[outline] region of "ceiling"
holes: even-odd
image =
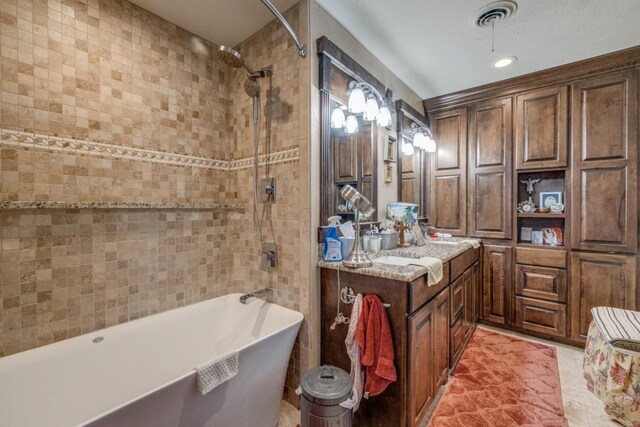
[[[129,0],[133,3],[213,43],[221,45],[235,46],[275,18],[268,9],[258,0],[182,0],[177,1],[157,0]],[[285,11],[295,4],[299,0],[271,0],[281,13]]]
[[[495,53],[491,53],[491,29],[476,28],[472,23],[477,11],[492,0],[354,0],[317,0],[320,5],[346,28],[371,52],[376,56],[423,99],[489,83],[635,46],[640,44],[640,0],[516,0],[519,8],[509,19],[495,26]],[[508,68],[496,69],[491,65],[500,56],[516,56],[519,60]]]

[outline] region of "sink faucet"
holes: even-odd
[[[265,288],[260,290],[245,294],[240,297],[239,300],[242,304],[246,304],[249,299],[253,297],[257,298],[261,298],[269,296],[273,296],[273,290],[270,288]]]

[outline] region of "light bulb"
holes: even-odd
[[[426,152],[432,153],[436,152],[436,144],[435,140],[431,137],[430,136],[426,136],[425,144],[424,148]]]
[[[345,132],[348,134],[353,134],[358,132],[358,121],[355,115],[349,115],[346,119]]]
[[[381,127],[387,127],[391,125],[391,116],[390,112],[388,108],[384,103],[380,108],[379,111],[377,118],[377,125]]]
[[[501,68],[506,67],[512,64],[517,61],[517,58],[513,56],[509,56],[511,57],[505,57],[498,60],[493,64],[495,68]]]
[[[425,149],[426,147],[427,142],[427,138],[421,130],[419,130],[414,136],[413,141],[413,145],[417,148],[421,149]]]
[[[402,145],[402,154],[405,156],[409,156],[414,154],[414,146],[407,140],[403,140]]]
[[[377,101],[373,95],[369,95],[368,99],[367,99],[363,116],[363,120],[371,121],[375,120],[379,113],[379,109]]]
[[[331,127],[335,129],[343,128],[345,125],[345,116],[343,110],[339,107],[335,107],[332,113],[331,118]]]
[[[349,112],[359,114],[357,113],[362,113],[365,109],[365,105],[366,103],[364,93],[359,87],[354,87],[351,91],[348,102],[348,108]]]

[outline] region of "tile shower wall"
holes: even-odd
[[[0,2],[0,203],[23,202],[59,202],[110,205],[129,203],[156,205],[169,203],[202,204],[233,201],[228,191],[229,171],[227,68],[210,55],[212,46],[202,42],[195,51],[193,35],[126,1],[8,0]],[[0,210],[0,357],[222,294],[232,260],[227,244],[225,209],[162,210],[146,209]]]
[[[262,89],[261,104],[263,115],[260,124],[260,154],[286,151],[292,153],[290,158],[277,163],[260,166],[259,177],[275,177],[277,186],[276,202],[271,205],[258,205],[258,211],[263,221],[263,241],[276,243],[278,252],[278,266],[274,269],[261,266],[261,245],[254,237],[252,226],[253,216],[253,169],[249,168],[234,170],[230,178],[230,191],[237,194],[237,202],[247,204],[245,213],[229,213],[229,239],[235,250],[229,290],[243,292],[265,287],[274,288],[276,302],[289,308],[308,314],[307,300],[309,280],[301,275],[310,260],[303,247],[310,229],[304,219],[309,216],[308,192],[304,185],[304,175],[308,174],[307,161],[299,155],[308,147],[309,129],[309,59],[300,59],[295,45],[284,28],[277,22],[273,21],[239,45],[237,49],[250,66],[257,68],[269,66],[273,67],[273,77],[260,81]],[[231,151],[234,158],[253,156],[252,100],[243,92],[245,73],[234,69],[230,74],[230,137]],[[300,383],[300,372],[308,369],[309,339],[310,323],[305,320],[298,338],[289,367],[285,396],[291,403],[298,403],[294,391]],[[287,11],[285,17],[302,39],[308,44],[308,2],[302,1]]]
[[[264,211],[264,239],[278,243],[279,267],[273,270],[260,267],[260,248],[252,232],[252,103],[243,91],[244,71],[228,69],[210,54],[213,47],[205,43],[194,50],[193,35],[123,0],[4,0],[0,4],[0,203],[33,202],[101,203],[100,207],[125,203],[166,204],[229,203],[247,205],[247,210],[209,209],[42,209],[0,210],[0,357],[225,293],[272,286],[276,302],[308,315],[309,303],[309,228],[309,59],[301,60],[287,33],[275,20],[236,47],[254,67],[273,66],[274,77],[263,81],[260,175],[277,177],[278,200]],[[292,401],[301,370],[308,368],[310,323],[304,322],[288,371],[286,396]],[[284,14],[308,45],[309,3],[304,0]]]

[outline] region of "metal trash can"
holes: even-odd
[[[339,405],[351,397],[353,382],[350,376],[342,369],[328,365],[323,365],[307,372],[303,375],[301,387],[302,393],[300,404],[301,410],[301,427],[352,427],[353,410],[345,408]]]

